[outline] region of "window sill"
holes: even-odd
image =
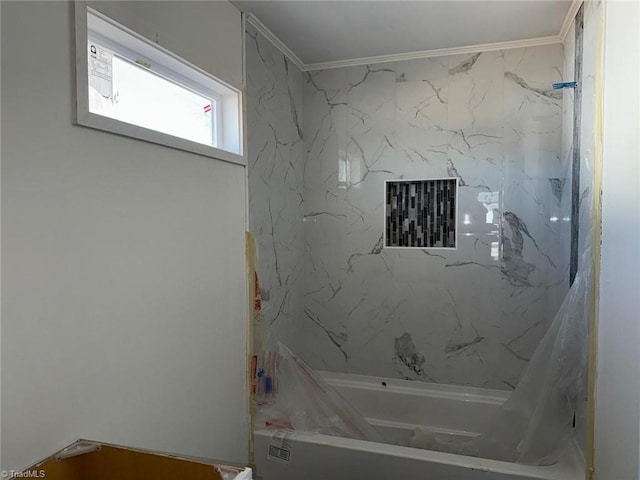
[[[243,166],[247,166],[247,161],[244,156],[235,154],[231,152],[170,135],[119,121],[108,117],[87,112],[77,118],[75,123],[78,125],[109,132],[124,136],[181,150],[216,159]]]

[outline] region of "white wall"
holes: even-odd
[[[607,1],[606,7],[604,83],[603,219],[599,317],[596,407],[595,469],[598,480],[634,480],[639,478],[640,422],[640,379],[638,373],[640,362],[640,182],[639,114],[640,56],[638,25],[639,21],[639,4],[634,2]]]
[[[2,469],[25,467],[80,437],[235,462],[245,462],[247,435],[245,391],[246,298],[244,244],[245,216],[244,167],[73,125],[72,5],[65,2],[2,2]],[[146,2],[137,5],[111,4],[125,15],[130,8],[164,39],[187,59],[204,66],[210,60],[212,73],[237,86],[242,76],[240,15],[228,2],[182,3],[179,17],[174,3]],[[205,26],[218,37],[216,44],[194,31]]]

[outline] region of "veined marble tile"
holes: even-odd
[[[502,110],[503,100],[504,54],[501,50],[494,52],[481,52],[474,54],[453,55],[449,57],[449,70],[448,85],[449,95],[448,128],[453,131],[463,130],[478,133],[492,132],[501,130],[503,125],[503,117]]]
[[[348,372],[512,389],[555,312],[563,292],[568,253],[561,248],[563,232],[556,221],[566,194],[566,166],[561,160],[562,101],[549,91],[551,82],[561,80],[562,47],[502,51],[314,72],[305,83],[304,105],[306,166],[305,173],[305,315],[301,322],[303,356],[315,367]],[[384,179],[422,179],[460,176],[458,249],[454,250],[402,250],[382,248]]]
[[[394,65],[396,73],[396,107],[394,135],[392,142],[396,148],[396,155],[402,158],[402,162],[413,168],[406,174],[409,179],[413,171],[419,176],[426,166],[437,176],[447,176],[445,170],[448,141],[447,136],[449,103],[448,98],[448,57],[399,62]]]
[[[301,74],[251,28],[247,31],[250,223],[259,243],[259,267],[264,288],[270,291],[265,320],[272,335],[283,338],[315,368],[373,375],[509,389],[513,388],[566,291],[567,254],[562,219],[568,202],[566,150],[562,142],[562,100],[546,90],[562,77],[562,47],[555,46],[435,58],[337,69]],[[384,249],[384,180],[453,177],[461,178],[458,196],[458,247],[454,250]]]
[[[263,305],[267,335],[295,344],[295,324],[303,315],[303,289],[302,278],[304,251],[303,210],[303,182],[302,73],[251,26],[247,26],[246,36],[248,155],[249,207],[249,226],[256,239],[258,262],[257,269],[264,294]]]

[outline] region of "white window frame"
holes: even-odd
[[[242,108],[242,96],[241,91],[221,81],[202,69],[181,58],[173,53],[120,24],[81,1],[76,1],[75,5],[76,91],[76,124],[110,132],[242,165],[247,164],[243,151]],[[212,124],[216,131],[215,146],[211,146],[124,122],[89,111],[88,41],[94,42],[113,52],[126,61],[151,65],[149,70],[155,74],[211,100],[216,114]]]

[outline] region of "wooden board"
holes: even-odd
[[[586,457],[585,480],[595,480],[596,476],[595,463],[595,405],[596,373],[598,343],[597,339],[598,325],[601,245],[602,223],[602,165],[603,143],[603,114],[604,102],[603,93],[604,89],[603,82],[605,21],[604,16],[600,18],[596,63],[596,82],[595,86],[596,98],[596,108],[594,152],[594,164],[593,169],[594,175],[592,189],[592,227],[593,231],[592,250],[592,281],[590,323],[589,328],[588,359],[587,421],[585,457]]]
[[[254,236],[250,232],[246,232],[246,254],[247,266],[248,298],[248,369],[247,376],[249,396],[248,395],[250,419],[249,452],[249,466],[255,470],[254,433],[255,407],[254,397],[256,393],[257,381],[257,369],[263,350],[264,337],[262,303],[257,270],[257,248]]]
[[[191,460],[183,458],[111,445],[101,444],[100,450],[64,459],[58,461],[55,455],[27,470],[31,478],[44,478],[51,480],[142,480],[150,479],[159,480],[222,480],[221,471],[229,471],[238,474],[244,470],[240,468],[221,466],[217,464]]]

